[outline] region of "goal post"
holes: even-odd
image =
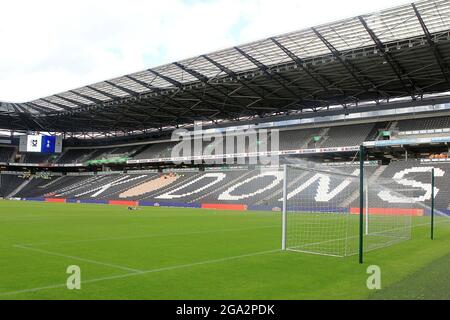
[[[282,236],[282,249],[292,251],[341,257],[357,253],[358,241],[357,231],[358,227],[358,220],[354,220],[357,216],[350,209],[354,199],[359,198],[358,189],[358,175],[354,171],[358,169],[354,167],[347,168],[341,172],[339,170],[331,171],[325,168],[308,167],[288,164],[283,166],[283,177]]]
[[[431,226],[430,232],[430,236],[431,240],[434,240],[434,236],[435,214],[434,210],[435,194],[435,170],[434,167],[431,171],[431,182],[432,180],[431,187],[432,185],[431,192],[431,217],[430,228]]]
[[[364,146],[360,144],[359,157],[360,161],[359,162],[359,176],[360,174],[359,197],[360,201],[359,202],[359,244],[358,242],[359,263],[361,264],[363,263],[364,247],[364,236],[363,232],[364,226],[364,194],[363,196],[364,188],[364,157],[365,153]],[[369,210],[366,210],[366,216],[369,217]],[[368,232],[367,228],[366,230],[367,234]],[[368,223],[367,226],[368,228]]]
[[[283,182],[282,203],[282,250],[286,250],[286,231],[287,211],[287,166],[285,163],[283,166]]]
[[[414,186],[400,185],[392,178],[381,176],[387,167],[375,161],[366,161],[363,151],[359,162],[328,165],[309,162],[304,162],[300,164],[287,164],[283,166],[282,219],[282,250],[340,257],[358,255],[360,264],[363,262],[364,253],[376,249],[385,247],[411,238],[411,217],[423,211],[412,201],[416,195],[417,190]]]

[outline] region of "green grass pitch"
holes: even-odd
[[[450,224],[445,217],[436,227],[436,241],[429,240],[429,227],[423,224],[429,217],[414,218],[413,240],[367,253],[365,263],[359,266],[356,256],[340,258],[280,251],[281,214],[269,212],[235,212],[200,209],[150,208],[134,211],[119,206],[0,201],[0,299],[372,299],[388,299],[392,298],[425,299],[429,298],[450,299],[450,284],[448,270],[450,263]],[[367,267],[373,264],[380,266],[382,273],[382,290],[374,292],[366,288]],[[66,286],[67,275],[66,270],[69,265],[78,265],[81,269],[81,290],[68,290]]]

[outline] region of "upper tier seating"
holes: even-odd
[[[331,127],[324,138],[322,142],[319,142],[321,147],[333,147],[352,146],[356,146],[362,144],[366,139],[374,126],[374,124],[360,124],[356,125],[352,125]]]
[[[87,160],[88,160],[88,156],[94,152],[96,150],[88,149],[69,149],[58,159],[57,163],[82,163]]]
[[[136,152],[142,146],[126,146],[122,147],[112,147],[108,148],[88,149],[69,149],[59,158],[58,163],[83,163],[90,160],[96,160],[113,158],[129,156]]]
[[[279,132],[279,146],[280,150],[291,150],[298,149],[307,148],[312,139],[314,135],[319,135],[320,129],[305,129],[301,130],[285,130]]]
[[[0,147],[0,162],[10,162],[12,156],[15,150],[14,148],[10,147]]]
[[[24,153],[22,159],[21,163],[46,163],[51,162],[51,160],[55,158],[55,155],[50,154],[34,153]]]
[[[145,159],[162,158],[166,158],[171,157],[172,148],[176,145],[176,142],[163,142],[161,143],[153,143],[148,145],[148,147],[143,150],[135,156],[134,155],[134,159]]]
[[[311,148],[326,148],[350,146],[356,146],[365,141],[378,139],[379,131],[392,129],[395,133],[397,127],[400,132],[431,129],[450,128],[450,116],[446,117],[440,117],[404,120],[389,122],[384,121],[375,123],[361,124],[345,124],[337,126],[303,129],[290,129],[284,128],[279,131],[279,150],[287,150]],[[84,163],[89,160],[97,160],[121,157],[127,157],[138,160],[145,159],[169,158],[180,155],[179,151],[173,154],[174,147],[180,142],[174,141],[167,141],[161,142],[155,141],[151,143],[118,147],[74,149],[67,149],[56,163]],[[222,143],[224,149],[213,150],[215,139],[201,142],[203,154],[226,154],[228,136],[224,136]],[[40,163],[54,160],[45,155],[26,153],[22,162],[31,163]],[[0,147],[0,162],[8,162],[14,151],[12,147]],[[245,142],[235,143],[233,153],[238,153],[237,145],[244,146],[245,153],[250,151],[248,137],[246,137]],[[261,150],[263,145],[261,136],[256,144]],[[269,131],[267,146],[271,147],[272,138]],[[237,136],[232,136],[234,140],[238,141]]]
[[[436,117],[432,118],[426,118],[416,119],[404,120],[398,121],[398,127],[399,131],[411,131],[422,130],[437,129],[450,128],[450,117]]]

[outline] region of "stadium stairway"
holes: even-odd
[[[389,123],[387,122],[376,122],[374,126],[371,131],[368,135],[366,139],[366,141],[371,141],[378,140],[379,136],[379,132],[382,130],[386,130],[386,129],[389,125]]]
[[[396,121],[392,121],[392,123],[391,121],[386,129],[386,131],[390,131],[392,136],[395,138],[397,136],[398,130],[398,122]]]
[[[38,186],[38,188],[42,189],[46,189],[59,182],[65,177],[63,176],[59,176],[61,177],[58,177],[45,184],[41,185]]]
[[[328,133],[330,130],[330,128],[328,126],[327,128],[323,128],[319,133],[320,139],[317,143],[312,142],[315,148],[319,148],[327,141],[329,137]]]
[[[13,163],[14,161],[15,163],[16,156],[18,152],[18,148],[14,147],[16,148],[13,148],[13,150],[9,159],[9,162]]]
[[[57,155],[58,156],[54,159],[54,163],[61,163],[58,161],[63,158],[67,151],[68,150],[63,150],[63,152]]]
[[[356,202],[359,198],[359,189],[355,189],[352,194],[339,205],[342,207],[348,207]],[[381,176],[384,171],[386,170],[387,166],[378,166],[373,173],[369,175],[367,182],[369,185],[377,180],[379,176]]]
[[[76,197],[76,194],[81,193],[89,189],[95,188],[95,186],[103,182],[107,183],[109,181],[105,181],[109,177],[105,176],[90,176],[88,177],[79,177],[82,179],[74,179],[76,183],[70,184],[65,184],[61,187],[57,189],[52,191],[56,196],[61,197],[69,198]]]
[[[34,178],[32,177],[28,178],[30,179],[25,179],[22,184],[21,184],[9,194],[5,197],[7,198],[11,198],[13,197],[26,187]]]

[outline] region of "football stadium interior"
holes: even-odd
[[[180,61],[23,103],[0,102],[0,238],[4,271],[0,272],[0,299],[31,298],[93,299],[98,298],[279,299],[324,298],[450,298],[450,281],[439,281],[450,262],[450,0],[426,0],[281,35]],[[384,269],[383,290],[375,292],[366,289],[366,265],[378,264]],[[80,265],[83,275],[82,290],[67,290],[65,282],[67,265]],[[363,265],[357,263],[362,250],[365,254]],[[198,153],[187,152],[197,146]]]

